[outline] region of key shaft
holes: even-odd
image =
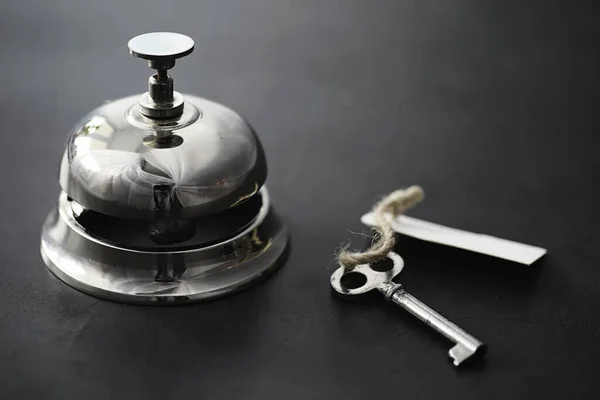
[[[471,357],[485,349],[484,343],[469,334],[452,322],[407,292],[402,285],[397,284],[389,282],[380,285],[379,291],[383,293],[387,299],[398,305],[448,339],[456,344],[450,349],[448,355],[452,359],[455,366],[458,366]]]

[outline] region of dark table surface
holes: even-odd
[[[120,398],[272,398],[279,399],[388,398],[598,398],[600,343],[600,256],[598,168],[599,83],[598,16],[593,2],[387,1],[140,1],[20,1],[0,4],[0,118],[3,141],[0,162],[6,181],[1,210],[0,273],[0,398],[97,399]],[[66,286],[47,272],[37,251],[41,221],[58,200],[57,166],[69,128],[84,114],[104,101],[144,91],[149,69],[127,54],[126,41],[141,32],[175,30],[196,38],[196,51],[174,69],[178,89],[225,103],[252,121],[264,145],[270,166],[268,185],[278,211],[285,217],[293,236],[293,248],[285,267],[264,283],[222,300],[188,306],[165,308],[124,305],[89,297]],[[411,215],[440,223],[547,247],[550,253],[541,264],[527,267],[402,238],[398,250],[408,262],[402,282],[417,296],[490,345],[485,360],[460,372],[445,360],[449,344],[402,311],[375,298],[353,304],[332,296],[328,283],[336,248],[344,241],[361,248],[367,241],[349,231],[368,231],[358,219],[383,193],[414,183],[422,185],[429,196]]]

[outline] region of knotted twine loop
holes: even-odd
[[[375,263],[387,257],[387,254],[394,249],[396,242],[395,233],[389,218],[386,217],[388,213],[395,217],[403,213],[422,201],[424,197],[424,193],[422,188],[418,186],[412,186],[406,189],[396,190],[385,197],[373,207],[374,220],[376,225],[372,228],[375,232],[371,246],[366,250],[362,252],[352,252],[347,250],[348,246],[343,247],[337,255],[337,259],[340,266],[347,268],[352,268],[358,265]]]

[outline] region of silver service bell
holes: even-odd
[[[59,181],[62,189],[57,208],[50,213],[43,226],[41,238],[41,254],[48,268],[64,282],[86,293],[113,300],[133,303],[172,304],[206,299],[231,293],[275,270],[286,256],[288,233],[283,223],[273,210],[266,187],[267,166],[263,149],[252,127],[231,109],[203,98],[173,91],[173,80],[168,73],[176,59],[191,54],[195,42],[183,34],[157,32],[137,36],[128,43],[130,54],[145,60],[156,73],[149,78],[148,92],[120,99],[95,109],[77,123],[69,137],[60,167]]]

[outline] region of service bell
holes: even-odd
[[[136,303],[171,304],[200,300],[228,294],[256,281],[281,265],[286,253],[288,234],[283,223],[273,210],[265,184],[267,167],[264,151],[252,127],[232,109],[203,98],[174,91],[173,80],[167,71],[175,66],[175,60],[192,53],[195,41],[183,34],[157,32],[138,36],[128,41],[129,53],[146,61],[155,72],[149,79],[147,92],[111,102],[93,110],[76,124],[68,140],[60,167],[60,194],[57,208],[50,213],[42,227],[41,254],[48,268],[64,282],[86,293],[113,300]]]

